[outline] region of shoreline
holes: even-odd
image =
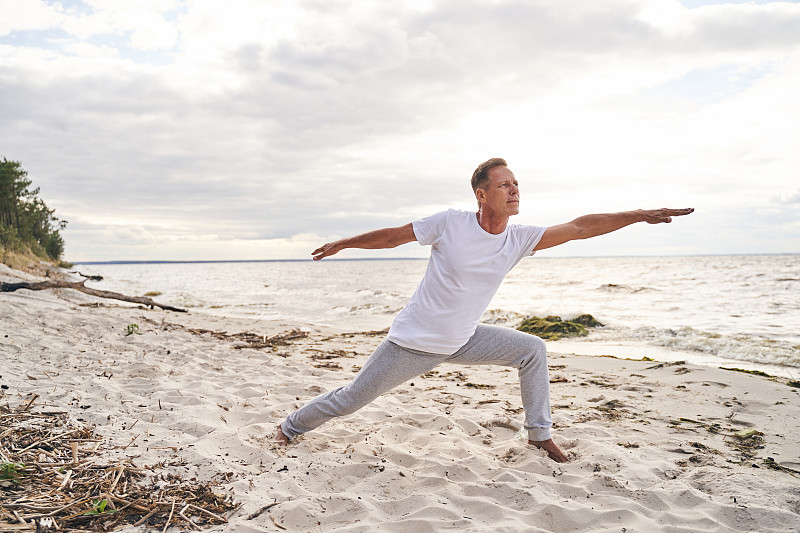
[[[744,371],[764,372],[771,377],[777,377],[800,381],[800,367],[727,358],[702,352],[675,349],[660,345],[633,340],[616,340],[604,338],[602,331],[592,330],[588,337],[577,337],[565,338],[555,341],[547,340],[548,352],[569,354],[581,357],[613,357],[621,359],[639,359],[645,357],[664,362],[684,361],[695,365],[734,371],[738,369]],[[283,319],[255,317],[242,314],[227,314],[204,310],[189,309],[193,313],[207,317],[211,320],[234,320],[257,327],[262,323],[282,322],[288,324],[296,324],[306,327],[316,326],[333,330],[350,331],[385,329],[391,324],[391,319],[379,321],[350,318],[348,328],[328,323],[309,323],[288,317]],[[502,323],[506,327],[514,326]]]
[[[251,320],[150,310],[63,290],[0,294],[0,350],[3,356],[1,404],[16,405],[30,394],[39,394],[41,402],[96,427],[104,460],[126,459],[186,478],[222,479],[220,490],[231,491],[241,507],[210,532],[293,531],[434,531],[456,529],[475,531],[738,531],[800,531],[800,436],[800,389],[789,386],[786,380],[690,364],[564,354],[554,347],[549,359],[555,439],[572,461],[560,466],[516,437],[522,422],[516,374],[507,368],[445,365],[392,391],[355,414],[325,425],[283,450],[270,441],[275,425],[289,412],[319,393],[344,384],[382,338],[378,335],[283,321],[260,321],[256,329]],[[301,327],[308,336],[256,349],[232,334],[248,331],[269,338]],[[0,280],[26,275],[2,269]],[[138,333],[125,335],[129,324],[138,324]],[[143,532],[145,526],[128,526],[122,531]]]
[[[722,366],[750,365],[768,365],[750,368],[795,378],[800,377],[800,342],[797,303],[789,298],[796,285],[793,259],[764,264],[759,260],[744,264],[717,263],[708,258],[695,265],[698,273],[692,274],[693,265],[661,265],[668,270],[657,277],[647,262],[618,263],[610,260],[584,263],[571,260],[548,267],[537,260],[525,261],[511,273],[482,318],[485,323],[514,327],[528,315],[573,317],[588,312],[608,326],[592,332],[586,343],[575,339],[577,353],[597,354],[598,346],[605,345],[603,353],[625,357],[638,355]],[[396,262],[392,280],[381,277],[380,261],[352,261],[326,264],[287,263],[269,266],[203,265],[81,267],[85,273],[108,276],[96,288],[136,294],[158,293],[165,303],[209,314],[246,317],[256,321],[264,320],[309,321],[356,329],[383,329],[389,325],[416,286],[426,264],[419,261]],[[742,297],[733,302],[721,273],[733,268],[741,272]],[[720,288],[722,297],[714,299],[712,287]],[[772,317],[779,309],[784,311],[780,317]],[[568,289],[568,298],[562,298],[562,291]],[[724,356],[715,360],[712,354]]]
[[[566,339],[548,342],[548,346],[553,348],[554,352],[567,353],[577,356],[592,357],[614,357],[622,359],[648,357],[661,362],[672,362],[683,361],[694,365],[732,371],[736,370],[767,373],[771,377],[776,377],[796,380],[800,379],[800,368],[784,365],[761,363],[725,358],[700,352],[692,352],[672,349],[662,346],[633,341],[608,341],[592,339],[590,333],[590,338],[576,339]]]

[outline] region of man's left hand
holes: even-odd
[[[682,216],[687,215],[693,212],[694,208],[675,209],[661,208],[662,209],[648,210],[640,210],[644,218],[643,220],[649,224],[668,223],[672,222],[672,217],[677,216]]]

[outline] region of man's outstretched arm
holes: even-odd
[[[609,233],[638,222],[646,222],[650,224],[667,223],[672,222],[672,217],[687,215],[693,212],[694,208],[676,209],[663,208],[652,210],[639,210],[616,213],[586,215],[564,224],[548,227],[534,250],[540,250],[550,248],[574,240],[585,239]]]
[[[411,223],[399,227],[379,229],[355,236],[346,238],[330,243],[326,243],[312,252],[313,260],[319,260],[325,257],[333,255],[344,249],[350,248],[371,249],[377,249],[392,248],[416,240]]]

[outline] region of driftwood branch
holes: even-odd
[[[101,281],[104,279],[103,276],[99,275],[90,275],[82,274],[81,272],[77,271],[70,271],[70,273],[78,274],[80,276],[87,279],[88,280],[97,281]]]
[[[114,292],[95,289],[84,286],[85,280],[73,282],[62,280],[55,280],[36,282],[26,282],[8,283],[0,282],[0,292],[14,292],[20,289],[36,290],[40,290],[60,288],[67,288],[76,290],[96,297],[112,299],[145,305],[152,307],[158,307],[167,310],[177,312],[187,312],[187,310],[157,303],[150,298],[146,297],[141,297],[129,296]]]

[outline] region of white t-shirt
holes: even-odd
[[[425,275],[407,304],[392,323],[387,339],[403,347],[438,354],[453,354],[466,343],[474,333],[481,317],[507,273],[524,257],[532,254],[546,228],[511,224],[501,233],[496,235],[487,232],[479,225],[476,213],[451,209],[413,222],[412,227],[417,240],[422,245],[431,245],[431,254]]]

